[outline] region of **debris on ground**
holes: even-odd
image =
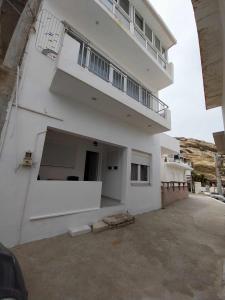
[[[92,225],[92,232],[96,233],[104,231],[108,229],[109,229],[108,223],[107,225],[106,223],[102,221],[99,221],[95,223]]]
[[[135,217],[131,215],[128,213],[122,213],[118,214],[106,217],[103,220],[104,223],[108,224],[108,225],[110,229],[114,229],[126,226],[127,225],[131,224],[135,222]]]

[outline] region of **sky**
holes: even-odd
[[[169,60],[174,63],[174,84],[160,92],[159,97],[170,107],[172,115],[172,129],[168,134],[175,137],[182,137],[193,138],[213,142],[212,132],[220,131],[224,130],[222,119],[222,115],[221,108],[217,108],[206,111],[205,106],[204,93],[202,77],[201,65],[199,47],[197,32],[191,0],[149,0],[156,10],[161,16],[177,40],[177,45],[173,46],[169,51]]]

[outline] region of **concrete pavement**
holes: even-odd
[[[13,249],[22,267],[31,300],[53,299],[58,300],[156,300],[160,299],[171,300],[221,300],[225,298],[225,204],[204,196],[191,196],[189,199],[175,203],[166,209],[137,216],[136,223],[127,227],[116,230],[111,230],[95,234],[91,233],[73,238],[64,235],[15,247]]]

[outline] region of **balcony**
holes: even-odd
[[[136,126],[153,133],[158,133],[166,131],[170,129],[170,112],[167,105],[160,100],[141,84],[130,74],[123,71],[108,58],[105,57],[94,49],[70,36],[65,34],[63,46],[59,54],[56,69],[51,86],[52,91],[68,97],[76,99],[94,107],[99,110],[112,115]]]
[[[172,156],[168,156],[164,157],[164,160],[165,164],[169,165],[169,166],[181,168],[188,170],[193,170],[191,162],[184,158],[179,156],[180,155],[176,155]]]
[[[115,18],[119,20],[122,25],[133,34],[142,47],[144,47],[163,69],[169,73],[171,72],[171,69],[169,64],[167,60],[167,54],[165,48],[162,52],[154,46],[153,41],[154,37],[153,32],[151,32],[151,38],[148,34],[148,38],[144,33],[135,23],[132,19],[129,14],[128,15],[120,5],[114,0],[100,0],[109,10],[114,16]],[[147,30],[152,31],[151,29],[150,28]]]
[[[113,1],[113,11],[110,7],[110,1],[106,0],[83,0],[74,2],[74,0],[55,0],[52,10],[57,12],[55,18],[57,21],[52,22],[53,18],[40,17],[41,25],[37,44],[42,50],[46,47],[42,45],[49,33],[55,34],[49,38],[57,55],[59,47],[54,47],[54,41],[59,39],[58,46],[61,42],[62,22],[66,28],[70,28],[82,34],[87,40],[90,46],[98,45],[101,50],[109,56],[112,57],[114,62],[121,65],[127,70],[136,76],[145,85],[150,87],[156,92],[172,84],[173,80],[173,65],[167,61],[166,49],[170,48],[175,42],[168,34],[168,30],[156,16],[154,11],[145,7],[144,1],[138,1],[136,5],[142,14],[146,14],[145,18],[152,20],[152,42],[151,37],[147,38],[144,32],[140,30],[132,18],[134,8],[131,3],[129,15],[126,15],[122,8]],[[153,29],[161,39],[164,47],[158,45],[155,35],[153,33]],[[51,6],[45,7],[42,9],[51,14]],[[57,36],[53,31],[58,29]],[[56,26],[55,22],[60,23]],[[65,22],[60,21],[67,20]]]

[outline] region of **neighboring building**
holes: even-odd
[[[190,162],[185,159],[180,153],[180,143],[179,141],[164,134],[161,134],[161,173],[162,195],[162,202],[163,208],[175,201],[187,198],[189,189],[191,190],[192,181],[191,172],[193,169]]]
[[[194,9],[198,32],[199,38],[201,57],[203,77],[205,94],[205,99],[206,109],[211,109],[217,107],[222,107],[223,121],[225,125],[225,51],[225,0],[192,0],[192,2]],[[225,154],[225,136],[224,131],[220,132],[217,132],[213,134],[215,142],[218,152]]]
[[[161,134],[171,129],[170,111],[167,105],[158,98],[158,92],[173,83],[173,65],[168,60],[168,49],[176,43],[175,39],[159,16],[146,0],[137,1],[119,0],[47,0],[42,2],[37,20],[30,34],[23,59],[17,74],[17,82],[14,102],[9,108],[1,143],[0,172],[1,205],[0,212],[0,240],[7,245],[12,245],[63,233],[74,227],[92,223],[106,215],[127,210],[133,213],[138,213],[161,208],[161,186],[160,173],[161,151]]]

